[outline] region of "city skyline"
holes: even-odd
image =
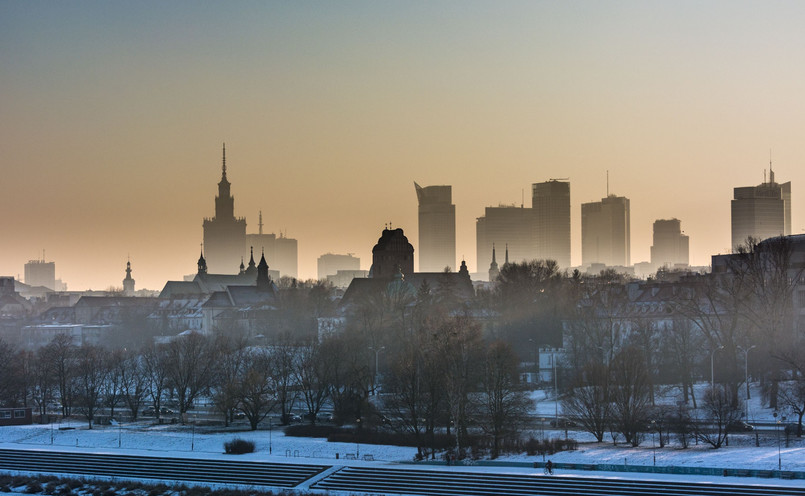
[[[531,184],[568,177],[571,190],[571,264],[581,264],[580,205],[605,197],[609,170],[610,191],[631,201],[631,263],[649,261],[653,221],[677,217],[690,239],[690,265],[709,265],[711,255],[730,251],[730,204],[734,188],[762,183],[771,148],[775,174],[791,185],[792,234],[803,233],[805,146],[799,137],[805,125],[805,71],[797,56],[804,39],[805,6],[798,3],[722,2],[668,4],[617,3],[407,3],[377,5],[369,2],[298,4],[279,3],[213,5],[144,3],[133,6],[97,2],[78,5],[8,2],[0,6],[0,86],[0,147],[3,178],[0,275],[22,276],[24,264],[44,251],[70,290],[120,286],[128,259],[138,288],[154,289],[196,271],[203,217],[212,217],[222,142],[227,142],[227,164],[237,216],[246,218],[248,232],[255,232],[261,210],[266,230],[298,240],[300,279],[315,278],[317,258],[326,253],[353,253],[366,264],[384,224],[402,227],[418,253],[417,203],[410,184],[451,185],[456,214],[456,263],[466,260],[472,272],[487,272],[488,266],[476,266],[475,220],[497,204],[528,204]]]

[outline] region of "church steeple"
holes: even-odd
[[[135,288],[135,280],[131,276],[131,267],[130,260],[128,260],[126,266],[126,276],[123,281],[123,296],[134,296]]]
[[[494,243],[493,242],[492,253],[492,261],[489,268],[489,281],[494,282],[496,281],[500,273],[499,267],[496,261],[496,252]]]
[[[207,266],[206,261],[204,257],[203,250],[203,246],[201,252],[198,262],[198,276],[202,276],[207,274]]]
[[[268,271],[269,267],[267,263],[263,252],[259,263],[257,266],[257,277],[256,284],[259,291],[269,291],[271,288],[271,280]]]
[[[250,247],[250,260],[248,264],[248,266],[245,271],[246,274],[255,274],[257,270],[257,268],[254,259],[253,251],[253,247]]]

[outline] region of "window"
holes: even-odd
[[[11,411],[7,410],[2,410],[4,411],[0,411],[0,419],[10,419],[11,417]]]
[[[14,418],[25,418],[25,410],[15,410],[14,413]]]

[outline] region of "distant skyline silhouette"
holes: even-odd
[[[799,50],[805,43],[805,3],[705,2],[688,3],[602,2],[441,2],[235,3],[202,5],[180,1],[130,3],[0,3],[0,160],[2,166],[0,275],[23,276],[23,265],[46,251],[58,277],[74,290],[120,286],[128,259],[138,288],[157,289],[196,270],[203,218],[214,216],[212,200],[220,177],[221,142],[227,142],[227,171],[238,215],[246,218],[247,232],[255,232],[261,210],[266,231],[298,239],[299,278],[316,278],[319,255],[354,253],[368,270],[371,246],[386,223],[402,228],[418,253],[418,201],[410,184],[451,185],[456,214],[456,261],[466,260],[471,272],[487,272],[488,266],[476,267],[475,221],[489,205],[529,203],[531,184],[567,177],[571,184],[571,264],[581,264],[580,205],[605,197],[609,170],[609,192],[631,200],[631,263],[649,261],[654,220],[677,218],[690,239],[690,264],[708,265],[711,255],[731,249],[730,206],[734,187],[760,185],[771,154],[778,182],[791,182],[792,234],[805,229],[805,141],[805,71]]]

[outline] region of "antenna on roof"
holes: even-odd
[[[608,198],[609,194],[609,172],[607,169],[606,174],[606,195]]]

